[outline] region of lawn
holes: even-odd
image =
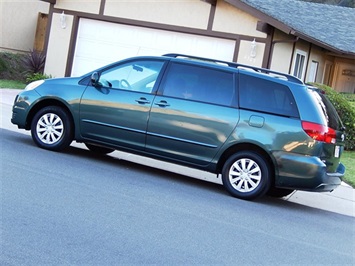
[[[346,168],[346,173],[344,178],[343,181],[355,188],[355,151],[347,151],[342,154],[341,161],[345,166]]]
[[[19,81],[9,80],[4,80],[0,79],[0,88],[4,88],[17,89],[24,89],[26,86],[26,84]]]

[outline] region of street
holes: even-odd
[[[313,208],[287,201],[266,197],[254,202],[242,201],[229,196],[222,186],[188,177],[184,175],[128,161],[115,152],[112,156],[98,156],[79,145],[72,145],[66,152],[56,153],[37,148],[28,133],[9,124],[9,105],[2,105],[0,138],[1,172],[1,265],[80,265],[167,264],[280,265],[284,264],[321,265],[355,265],[355,222],[353,217]]]

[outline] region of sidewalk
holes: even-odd
[[[319,193],[311,192],[297,191],[287,197],[284,198],[284,200],[299,204],[340,214],[355,217],[355,189],[342,182],[342,184],[332,192]],[[4,114],[3,109],[8,110],[5,112],[10,113],[12,105],[16,96],[20,90],[10,89],[0,89],[1,116]],[[180,173],[201,179],[200,171],[180,166],[174,165],[174,172]],[[151,165],[151,159],[129,154],[120,153],[120,157],[123,159],[144,164]],[[10,121],[10,117],[1,120],[1,127],[11,130],[17,131],[17,129]],[[215,175],[204,173],[203,176],[203,180],[204,180],[216,183]],[[159,164],[159,168],[169,171],[171,171],[171,164]],[[28,132],[23,130],[17,132],[29,134]],[[72,145],[76,145],[74,141]]]

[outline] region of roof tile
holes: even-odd
[[[333,48],[341,52],[355,54],[355,9],[331,5],[313,3],[295,0],[239,0],[271,17],[279,21],[298,32],[308,37]]]

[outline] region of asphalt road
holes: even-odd
[[[130,162],[121,158],[117,152],[111,156],[99,157],[77,145],[73,145],[66,152],[56,153],[37,148],[29,135],[8,129],[7,112],[2,112],[2,126],[0,130],[1,202],[1,242],[0,265],[66,265],[175,264],[272,265],[296,264],[309,265],[355,265],[355,218],[304,206],[283,200],[264,198],[254,202],[243,201],[230,197],[220,185],[198,180],[182,175]]]

